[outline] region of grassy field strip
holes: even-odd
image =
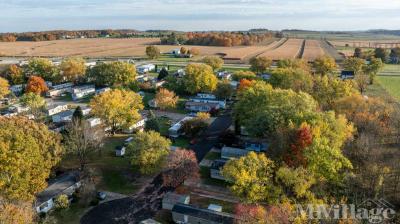
[[[379,84],[392,96],[397,100],[400,101],[400,65],[394,65],[388,64],[390,65],[385,65],[385,66],[382,72],[380,72],[377,78]]]

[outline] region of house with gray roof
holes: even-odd
[[[37,213],[46,213],[54,207],[54,200],[60,195],[64,194],[70,197],[81,185],[78,172],[70,172],[48,182],[48,186],[45,190],[41,192],[36,196],[36,200],[34,204],[35,209]]]

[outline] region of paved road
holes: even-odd
[[[230,113],[229,115],[229,112],[219,117],[214,120],[214,121],[203,134],[203,135],[199,137],[197,143],[191,146],[190,148],[195,151],[198,161],[201,161],[217,142],[218,141],[218,137],[219,135],[230,127],[232,123],[232,119]]]

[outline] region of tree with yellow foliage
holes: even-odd
[[[101,94],[95,97],[91,100],[90,105],[92,109],[91,113],[95,116],[100,118],[108,126],[110,126],[113,134],[118,130],[122,128],[127,128],[133,125],[138,122],[141,117],[139,110],[143,109],[142,99],[140,95],[134,92],[126,90],[115,89]]]
[[[332,74],[335,70],[337,67],[335,60],[331,57],[327,56],[323,56],[323,57],[316,58],[313,65],[314,68],[316,73],[318,74],[325,75]]]
[[[86,72],[85,60],[82,58],[65,58],[61,63],[60,67],[61,75],[64,79],[66,81],[76,82],[77,81],[84,76],[85,76]]]
[[[46,180],[49,176],[51,170],[60,160],[63,149],[60,143],[61,139],[59,135],[48,130],[47,126],[43,124],[39,124],[22,117],[16,117],[8,118],[0,117],[0,190],[0,196],[6,200],[27,201],[32,201],[37,193],[46,188],[47,184]]]
[[[158,92],[156,93],[155,100],[157,107],[158,107],[162,110],[168,109],[171,108],[175,108],[179,99],[179,97],[172,91],[170,91],[164,88],[160,88]]]
[[[7,80],[3,78],[0,77],[0,98],[2,98],[10,93],[9,86],[9,84]]]
[[[215,90],[217,86],[218,80],[216,76],[214,75],[213,70],[209,65],[204,64],[200,64],[196,63],[198,64],[189,64],[186,68],[186,74],[183,79],[184,83],[186,87],[186,91],[192,94],[194,94],[200,92],[205,92],[209,93]]]

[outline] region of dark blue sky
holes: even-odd
[[[142,30],[151,29],[198,30],[243,30],[252,28],[287,29],[336,30],[361,30],[381,28],[392,29],[400,29],[400,0],[251,0],[107,0],[0,0],[0,32],[31,31],[62,29],[80,29],[129,28]]]

